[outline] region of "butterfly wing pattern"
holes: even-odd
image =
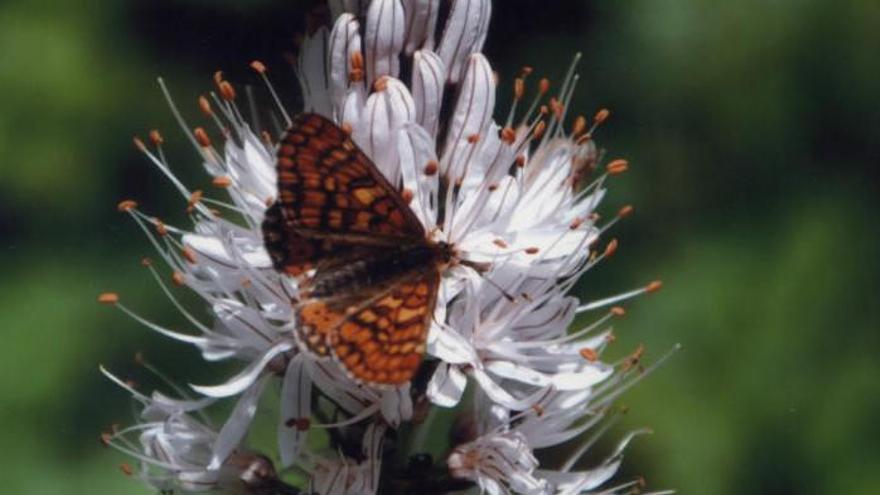
[[[266,212],[263,224],[264,241],[276,270],[296,278],[300,283],[302,299],[294,303],[298,340],[316,356],[333,356],[355,380],[373,385],[396,385],[408,382],[419,366],[425,349],[426,334],[434,309],[442,268],[450,256],[446,245],[428,240],[423,226],[400,195],[344,131],[332,122],[316,114],[302,114],[295,119],[281,141],[277,155],[278,197]]]

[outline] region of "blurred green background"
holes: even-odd
[[[588,115],[606,105],[613,118],[597,133],[600,144],[632,162],[631,172],[615,180],[605,211],[634,202],[637,214],[615,230],[623,245],[618,256],[584,280],[584,297],[596,297],[663,277],[664,291],[636,302],[618,330],[617,356],[644,341],[651,361],[680,341],[684,350],[621,401],[631,409],[617,432],[648,424],[656,433],[633,444],[624,472],[645,475],[652,487],[673,487],[685,494],[880,493],[880,335],[878,331],[878,168],[880,161],[880,4],[872,0],[794,0],[719,2],[712,0],[562,1],[497,1],[487,51],[501,76],[505,95],[515,71],[526,63],[557,81],[574,52],[583,51],[582,80],[572,108]],[[172,165],[194,187],[210,186],[193,152],[176,129],[154,81],[164,75],[190,120],[197,121],[196,96],[210,88],[210,75],[219,68],[238,84],[257,82],[246,66],[255,57],[267,62],[286,102],[294,108],[299,97],[285,56],[303,25],[303,2],[208,0],[5,1],[0,4],[0,242],[2,345],[0,349],[0,455],[5,493],[147,494],[115,469],[124,458],[99,446],[97,436],[109,423],[130,421],[127,397],[97,374],[98,363],[138,378],[130,356],[139,349],[170,373],[188,382],[215,383],[220,369],[202,366],[196,353],[162,339],[93,301],[98,291],[115,290],[142,313],[171,326],[182,323],[137,261],[152,250],[130,221],[115,210],[116,201],[133,196],[150,212],[180,223],[184,206],[157,172],[131,147],[131,135],[163,128]]]

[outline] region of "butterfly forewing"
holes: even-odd
[[[263,224],[265,244],[276,269],[300,279],[304,297],[296,305],[298,340],[318,356],[333,355],[354,379],[373,384],[400,384],[409,380],[421,362],[427,328],[433,311],[440,278],[441,249],[426,239],[424,228],[399,194],[343,130],[330,121],[316,114],[303,114],[296,118],[280,143],[277,157],[278,195],[274,204],[267,210]]]

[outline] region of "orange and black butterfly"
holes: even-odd
[[[318,356],[333,356],[355,380],[373,385],[398,385],[409,381],[421,363],[428,329],[433,314],[442,272],[454,257],[450,244],[430,240],[423,226],[401,195],[341,128],[318,114],[302,114],[295,119],[279,144],[277,156],[278,198],[268,209],[262,226],[265,244],[276,270],[298,278],[302,296],[294,305],[298,339],[303,346]]]

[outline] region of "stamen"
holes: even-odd
[[[119,301],[119,297],[117,293],[110,292],[100,293],[96,300],[101,304],[110,305],[116,305]]]

